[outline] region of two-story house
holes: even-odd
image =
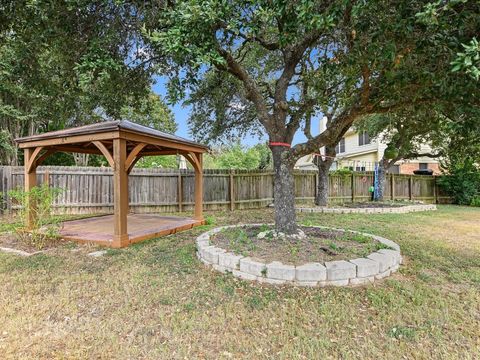
[[[336,148],[336,156],[331,168],[331,170],[346,168],[356,171],[373,171],[376,163],[381,160],[387,145],[377,138],[371,139],[366,132],[357,132],[352,128],[349,129]],[[394,173],[407,174],[412,174],[414,170],[421,169],[432,169],[435,174],[440,173],[438,160],[426,157],[415,159],[398,161],[390,171]],[[314,162],[314,154],[300,158],[295,167],[301,169],[316,169]],[[426,144],[421,146],[420,152],[427,153],[432,149]],[[320,130],[324,131],[326,119],[322,119],[320,123]],[[322,148],[319,153],[324,155],[324,149]]]

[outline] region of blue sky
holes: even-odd
[[[187,138],[192,138],[192,135],[189,130],[188,121],[190,111],[190,107],[183,107],[180,103],[170,107],[174,115],[176,123],[178,124],[178,128],[176,132],[176,135]],[[166,79],[163,77],[155,77],[156,82],[152,88],[155,93],[160,95],[165,98],[166,95],[166,86],[165,88]],[[241,139],[241,143],[248,146],[252,146],[260,142],[264,142],[268,140],[266,136],[262,139],[247,137]],[[297,133],[294,138],[293,144],[303,142],[307,139],[301,131],[297,131]],[[312,135],[318,134],[319,125],[317,121],[312,120]]]

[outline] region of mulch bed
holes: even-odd
[[[258,239],[257,234],[265,230],[265,226],[244,226],[235,228],[228,228],[212,236],[210,240],[214,245],[233,253],[258,259],[266,262],[279,261],[285,264],[303,264],[309,262],[320,262],[352,259],[366,256],[373,252],[386,246],[369,237],[355,233],[310,227],[301,227],[307,236],[305,239],[269,238]]]
[[[345,208],[384,208],[401,207],[413,205],[417,204],[419,203],[409,202],[397,202],[394,201],[390,202],[365,202],[345,203],[337,206],[347,207]]]

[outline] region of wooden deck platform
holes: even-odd
[[[132,214],[127,216],[128,225],[129,244],[135,243],[149,239],[176,233],[177,232],[190,229],[195,226],[201,225],[205,222],[189,218],[170,216],[163,216],[151,214]],[[66,240],[84,243],[92,243],[109,247],[116,247],[113,243],[114,221],[113,215],[101,216],[78,220],[64,222],[60,230],[60,235]]]

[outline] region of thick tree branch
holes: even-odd
[[[244,85],[247,92],[247,99],[253,102],[258,113],[260,122],[264,125],[268,132],[272,127],[270,117],[268,113],[268,109],[261,92],[254,81],[247,72],[233,57],[229,52],[218,46],[217,49],[219,53],[226,61],[226,66],[219,64],[215,66],[221,70],[227,71],[240,80]]]
[[[274,99],[275,104],[274,111],[274,116],[277,117],[277,122],[284,121],[286,118],[288,107],[286,103],[286,96],[289,85],[290,82],[295,73],[296,67],[304,55],[306,50],[310,47],[317,41],[321,34],[321,31],[313,31],[308,34],[298,43],[290,47],[283,51],[284,56],[284,68],[282,73],[276,83]]]
[[[219,27],[234,37],[239,37],[247,41],[248,42],[255,42],[259,44],[266,49],[272,51],[278,50],[280,47],[279,43],[276,41],[268,41],[258,36],[254,35],[252,35],[248,36],[241,32],[236,33],[228,29],[228,24],[224,22],[220,22]]]

